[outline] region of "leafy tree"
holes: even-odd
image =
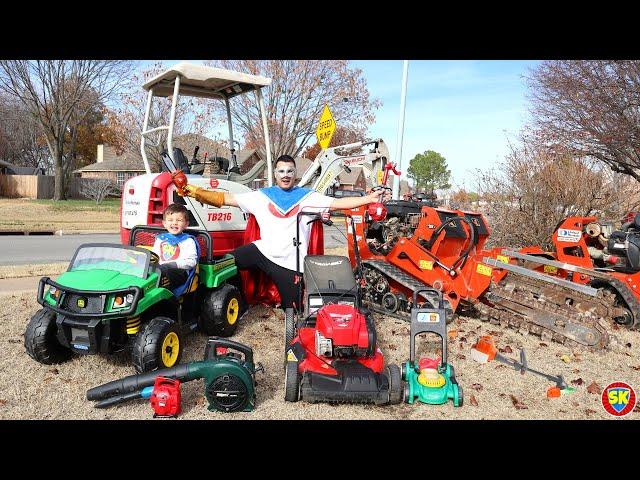
[[[421,154],[417,154],[414,158],[410,160],[410,165],[408,169],[408,176],[416,181],[416,189],[426,189],[427,192],[433,195],[436,189],[446,189],[450,187],[449,181],[451,175],[451,171],[447,169],[447,163],[445,158],[436,151],[428,150]]]
[[[544,61],[527,78],[532,104],[532,112],[534,123],[541,138],[548,143],[559,144],[573,151],[576,156],[593,158],[617,172],[631,176],[640,181],[640,60],[624,61],[602,60],[572,61]]]
[[[370,98],[365,80],[360,69],[350,67],[348,61],[340,60],[223,60],[204,62],[218,67],[272,78],[272,84],[262,90],[264,98],[272,154],[276,159],[280,154],[299,155],[310,140],[314,138],[318,121],[325,103],[329,105],[336,124],[347,129],[363,132],[375,119],[374,111],[382,104],[379,100]],[[254,97],[244,94],[231,100],[234,125],[240,128],[248,146],[262,150],[264,143],[261,116]],[[226,113],[223,105],[218,105],[218,112],[223,118]]]

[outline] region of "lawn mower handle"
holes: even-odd
[[[416,305],[417,303],[417,295],[423,292],[436,292],[439,298],[439,306],[436,308],[443,309],[444,309],[444,301],[442,293],[438,290],[434,288],[424,288],[414,291],[413,296],[413,304]]]

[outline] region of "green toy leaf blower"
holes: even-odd
[[[212,411],[232,412],[237,411],[252,411],[255,406],[255,373],[264,369],[259,362],[256,368],[253,362],[253,352],[251,348],[237,342],[216,337],[210,337],[207,342],[203,361],[193,362],[170,368],[130,376],[92,388],[87,391],[87,399],[93,401],[100,400],[94,407],[102,408],[137,398],[148,398],[158,376],[185,382],[202,378],[205,385],[205,396],[209,404],[208,409]]]

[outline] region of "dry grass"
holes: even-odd
[[[22,277],[47,276],[59,275],[65,271],[69,267],[69,262],[62,262],[58,263],[42,264],[18,265],[0,266],[0,279],[18,278]]]
[[[105,205],[97,206],[92,202],[80,201],[56,202],[47,202],[28,199],[0,199],[0,231],[56,231],[61,230],[70,232],[91,230],[96,231],[119,231],[119,204],[112,201]]]
[[[265,365],[266,373],[257,375],[257,407],[252,413],[215,413],[207,411],[202,380],[183,384],[182,393],[183,419],[544,419],[612,419],[601,406],[599,394],[587,393],[587,387],[595,381],[601,388],[614,381],[624,381],[640,388],[640,333],[617,330],[623,348],[601,354],[572,352],[559,344],[541,345],[540,338],[518,334],[471,318],[458,318],[449,328],[457,332],[449,340],[449,361],[454,365],[459,383],[464,389],[465,405],[455,409],[451,403],[439,406],[415,405],[374,406],[289,403],[284,402],[284,374],[282,366],[283,319],[280,311],[257,305],[243,318],[233,339],[251,346],[254,350],[255,360]],[[0,419],[151,419],[152,411],[147,401],[133,401],[103,410],[96,409],[85,398],[87,389],[132,374],[133,370],[125,354],[106,356],[77,356],[67,363],[54,366],[41,365],[27,356],[23,344],[23,334],[28,320],[39,308],[33,294],[9,294],[1,297],[0,314],[3,330],[0,344],[6,361],[0,363]],[[518,347],[525,347],[531,367],[553,374],[562,374],[578,391],[555,399],[546,398],[546,390],[552,383],[529,373],[522,375],[496,362],[482,365],[470,360],[470,349],[479,336],[492,333],[499,347],[510,347],[514,352],[505,356],[516,357]],[[393,319],[377,318],[378,342],[387,362],[399,364],[408,359],[408,323]],[[206,336],[196,333],[185,338],[183,362],[199,360],[203,356]],[[640,419],[638,407],[627,419]],[[430,337],[432,342],[419,342],[436,348],[435,337]],[[526,408],[515,408],[512,396]],[[569,364],[560,358],[567,354]]]

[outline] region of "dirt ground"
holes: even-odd
[[[84,202],[87,204],[79,207],[62,204],[58,206],[46,203],[41,203],[28,199],[13,199],[1,198],[0,203],[0,231],[55,231],[62,230],[66,232],[89,231],[112,231],[117,232],[119,228],[119,210],[110,205],[96,206],[91,202]]]
[[[625,381],[640,390],[640,332],[616,331],[622,347],[602,354],[573,352],[556,343],[545,345],[538,337],[526,336],[471,318],[459,318],[450,325],[449,357],[464,392],[464,406],[455,409],[451,403],[437,406],[419,404],[409,405],[377,406],[288,403],[284,402],[284,374],[282,364],[283,319],[281,311],[256,305],[241,320],[234,340],[252,346],[256,361],[263,363],[266,372],[257,374],[257,404],[254,412],[229,414],[207,411],[202,380],[185,383],[182,388],[182,419],[373,419],[614,419],[601,407],[600,396],[602,389],[613,381]],[[85,396],[89,388],[133,374],[133,369],[126,355],[98,356],[76,356],[69,362],[53,366],[40,365],[25,353],[23,335],[28,320],[39,308],[33,293],[0,295],[0,320],[3,330],[0,345],[6,360],[0,363],[0,419],[152,419],[152,410],[147,400],[137,400],[103,410],[95,409]],[[530,367],[555,375],[561,374],[577,391],[554,400],[546,397],[549,381],[529,373],[522,375],[499,363],[479,364],[470,359],[470,349],[480,335],[492,334],[504,355],[515,358],[520,347],[525,347]],[[377,317],[378,344],[388,362],[400,364],[408,359],[408,323],[399,320]],[[183,362],[201,360],[207,336],[195,333],[185,339]],[[427,345],[433,354],[438,344],[434,335],[420,344],[419,355]],[[623,419],[640,419],[640,406]]]

